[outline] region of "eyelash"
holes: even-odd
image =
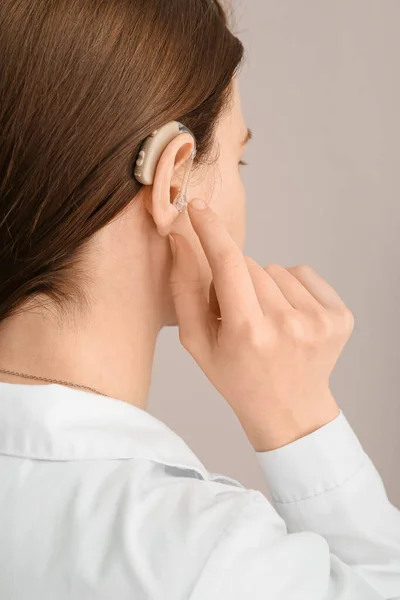
[[[247,166],[248,164],[248,163],[242,160],[240,160],[239,163],[239,165],[243,166]]]

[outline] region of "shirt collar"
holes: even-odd
[[[181,437],[170,429],[166,424],[140,408],[120,400],[86,391],[57,384],[29,385],[0,382],[0,454],[46,460],[76,460],[123,459],[138,458],[147,459],[170,466],[188,468],[194,470],[204,479],[208,479],[208,473],[205,467]]]

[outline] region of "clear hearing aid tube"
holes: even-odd
[[[188,202],[186,194],[190,176],[193,164],[196,154],[196,143],[193,135],[184,125],[180,124],[180,132],[187,132],[191,134],[193,138],[194,142],[194,147],[190,156],[186,162],[184,174],[181,187],[178,193],[173,202],[173,204],[179,212],[183,212],[187,207]]]

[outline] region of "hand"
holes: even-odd
[[[214,313],[204,295],[200,278],[200,270],[190,244],[184,236],[174,233],[176,251],[171,272],[170,283],[178,322],[180,343],[192,356],[217,390],[221,393],[236,414],[250,442],[256,451],[268,451],[285,445],[312,432],[336,418],[340,411],[330,391],[329,378],[335,364],[353,329],[354,323],[353,315],[331,286],[310,267],[302,266],[287,268],[273,264],[263,268],[250,257],[244,256],[217,214],[208,206],[203,210],[195,210],[190,202],[188,209],[189,217],[209,263],[213,277],[210,296],[214,304]],[[215,306],[220,313],[221,321],[215,313]]]

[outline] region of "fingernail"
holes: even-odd
[[[196,198],[190,202],[190,206],[197,210],[201,210],[206,208],[206,204],[203,200],[199,198]]]
[[[174,237],[170,234],[169,233],[169,237],[171,249],[174,259],[176,255],[176,243]]]

